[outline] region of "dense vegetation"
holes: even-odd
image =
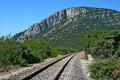
[[[82,42],[83,48],[84,46],[84,51],[87,51],[85,52],[90,53],[90,48],[92,48],[96,42],[97,41],[101,38],[99,37],[102,36],[105,32],[106,34],[108,30],[106,29],[102,30],[104,29],[98,28],[93,28],[95,29],[91,29],[86,32],[85,32]]]
[[[27,64],[35,63],[40,62],[47,58],[51,57],[55,57],[59,55],[63,55],[69,53],[71,53],[75,51],[74,49],[64,48],[59,48],[49,45],[49,43],[45,41],[37,39],[26,40],[22,42],[17,41],[14,39],[8,36],[6,37],[1,37],[0,40],[0,71],[6,70],[7,68],[10,69],[7,67],[16,66],[27,66]]]
[[[120,38],[120,32],[117,30],[113,30],[97,29],[91,29],[93,30],[89,30],[85,35],[85,37],[83,41],[84,42],[84,46],[85,52],[86,54],[90,54],[94,57],[95,61],[91,64],[89,68],[90,74],[90,76],[96,80],[116,80],[120,79],[120,62],[119,64],[120,60],[120,44],[119,46]]]
[[[120,78],[120,48],[119,44],[120,40],[120,33],[119,31],[114,29],[114,30],[102,28],[91,28],[82,35],[83,40],[81,41],[83,42],[79,42],[78,46],[82,45],[82,47],[78,47],[80,51],[80,48],[84,48],[85,54],[91,54],[94,58],[95,59],[93,63],[89,66],[90,76],[96,80],[116,80]],[[42,61],[47,58],[51,57],[55,57],[59,55],[64,55],[70,53],[72,53],[78,51],[77,47],[74,48],[76,49],[70,48],[57,47],[53,45],[48,43],[47,41],[38,39],[31,39],[22,41],[18,41],[8,36],[6,37],[1,37],[0,40],[0,71],[6,70],[8,67],[8,70],[10,66],[27,66],[28,64],[41,62]],[[67,44],[62,44],[65,45]]]
[[[113,57],[111,58],[107,58],[100,60],[96,60],[91,64],[89,68],[90,74],[91,77],[96,80],[116,80],[120,79],[120,58]]]
[[[0,37],[0,67],[3,65],[10,65],[12,62],[12,65],[18,64],[22,63],[23,59],[22,58],[22,53],[21,55],[22,51],[22,48],[21,50],[22,46],[19,42],[18,42],[13,39],[6,37],[7,38],[2,37],[1,39]]]

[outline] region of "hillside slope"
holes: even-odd
[[[112,29],[119,28],[120,22],[120,12],[114,10],[101,8],[85,7],[73,7],[75,8],[70,8],[59,11],[55,13],[47,18],[43,20],[39,23],[33,24],[31,27],[24,31],[15,35],[14,37],[18,40],[21,40],[33,38],[37,38],[44,39],[48,41],[56,46],[63,47],[73,47],[75,48],[80,46],[82,46],[77,44],[81,44],[81,39],[83,36],[85,31],[92,28],[107,28]]]

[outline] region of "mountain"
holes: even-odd
[[[119,12],[115,10],[108,9],[102,8],[84,7],[74,7],[72,8],[68,8],[57,12],[45,19],[38,23],[34,24],[29,28],[26,30],[22,32],[16,34],[14,37],[15,38],[18,40],[22,40],[26,39],[37,38],[44,39],[48,41],[56,46],[63,47],[78,47],[81,46],[77,44],[81,44],[81,39],[84,35],[84,32],[88,30],[88,29],[95,28],[107,28],[111,29],[115,28],[119,28],[120,22],[120,12]]]

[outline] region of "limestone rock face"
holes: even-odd
[[[103,19],[105,23],[108,18],[110,23],[111,21],[111,24],[116,25],[116,24],[120,24],[120,17],[119,19],[120,13],[114,10],[99,8],[82,7],[77,7],[73,8],[70,8],[62,10],[57,12],[45,19],[38,23],[32,25],[31,27],[24,31],[15,35],[14,37],[18,39],[26,39],[30,38],[35,35],[45,31],[46,30],[50,28],[54,27],[58,24],[62,22],[64,25],[64,20],[65,22],[68,21],[68,23],[71,19],[71,23],[73,18],[77,20],[76,18],[78,15],[81,20],[86,18],[91,19]],[[84,24],[87,24],[83,22],[82,24],[86,25]],[[96,23],[95,25],[97,25]]]

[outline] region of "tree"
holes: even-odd
[[[118,31],[113,31],[111,32],[110,32],[101,37],[101,39],[100,39],[96,42],[96,46],[95,44],[91,49],[91,53],[93,57],[94,56],[96,58],[107,58],[112,56],[116,56],[120,57],[119,46],[120,36],[120,32]]]

